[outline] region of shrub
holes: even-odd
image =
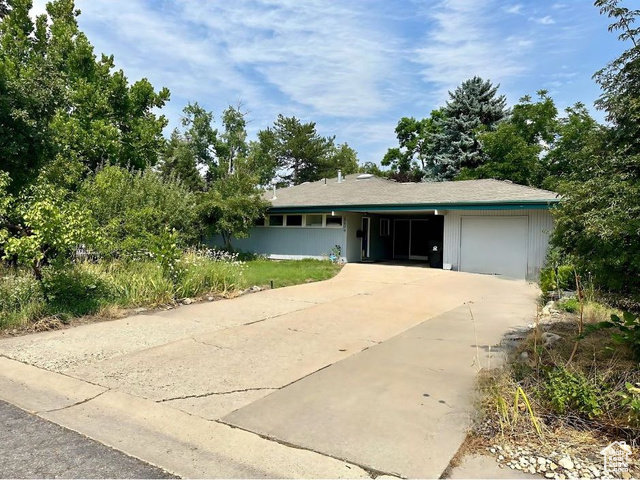
[[[640,383],[635,386],[629,382],[625,382],[625,392],[619,392],[620,402],[621,405],[626,412],[627,420],[631,426],[640,427]]]
[[[561,265],[556,268],[554,267],[547,267],[542,270],[540,276],[540,287],[544,294],[559,290],[571,290],[575,288],[575,271],[573,266],[569,265]]]
[[[90,177],[83,183],[80,193],[81,200],[93,214],[102,234],[101,241],[94,246],[102,253],[118,255],[146,249],[158,242],[158,238],[168,231],[176,231],[176,242],[183,247],[198,238],[198,226],[195,196],[179,182],[172,179],[164,179],[154,171],[132,172],[119,167],[109,166]]]
[[[578,299],[574,298],[567,298],[563,299],[557,303],[557,307],[567,312],[572,313],[577,313],[580,309],[580,303]]]
[[[612,313],[610,320],[597,323],[597,324],[587,327],[586,334],[603,329],[615,329],[618,331],[612,333],[611,337],[615,342],[626,345],[631,349],[635,358],[640,360],[640,316],[636,316],[628,311],[621,316]]]
[[[544,394],[546,398],[550,403],[552,408],[556,413],[563,414],[570,412],[574,412],[591,419],[602,414],[602,409],[599,400],[600,393],[596,384],[592,383],[580,372],[572,372],[563,367],[554,367],[548,374],[547,384],[545,385]]]

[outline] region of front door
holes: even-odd
[[[361,249],[361,261],[370,261],[370,225],[371,221],[370,217],[362,217],[362,226]]]

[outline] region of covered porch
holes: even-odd
[[[355,239],[348,237],[348,244],[355,241],[359,246],[359,257],[355,260],[364,262],[399,261],[423,262],[434,268],[443,268],[444,216],[436,210],[426,211],[386,212],[354,212],[352,220],[358,223]]]

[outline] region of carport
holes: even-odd
[[[363,213],[361,226],[356,235],[361,238],[361,261],[409,260],[413,261],[428,262],[432,268],[442,268],[442,255],[444,231],[444,216],[435,211],[418,211],[416,212],[387,212]]]

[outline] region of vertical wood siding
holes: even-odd
[[[358,213],[344,213],[345,219],[347,224],[345,241],[346,247],[343,251],[343,254],[348,262],[359,262],[361,259],[361,239],[357,237],[357,230],[361,229],[362,223],[362,214]]]
[[[548,210],[450,210],[445,213],[444,226],[444,238],[443,255],[444,263],[451,264],[455,271],[460,267],[461,222],[462,216],[527,216],[529,221],[528,234],[528,256],[527,279],[536,280],[543,265],[548,250],[550,234],[554,227],[553,218]]]

